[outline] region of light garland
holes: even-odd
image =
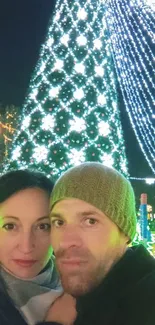
[[[126,108],[133,128],[138,140],[140,147],[144,154],[153,172],[155,173],[155,102],[154,98],[155,90],[155,72],[153,48],[154,40],[155,12],[155,4],[153,0],[116,0],[106,0],[107,9],[106,14],[106,19],[110,30],[114,59],[119,81],[121,87]]]
[[[0,120],[0,131],[1,131],[0,133],[3,133],[4,142],[5,146],[5,154],[6,156],[8,152],[7,150],[7,146],[8,142],[12,142],[12,135],[15,131],[15,127],[14,129],[11,124],[6,122],[7,123],[2,123]],[[8,118],[14,118],[14,117],[11,113],[10,115],[9,113]],[[11,136],[8,136],[8,132],[9,134]]]
[[[146,183],[146,184],[150,185],[155,184],[155,178],[149,178],[151,177],[143,178],[130,177],[130,180],[139,181],[145,181]]]
[[[58,0],[54,15],[50,22],[47,37],[40,54],[40,58],[31,81],[29,91],[23,110],[23,114],[21,128],[17,133],[6,169],[15,168],[36,168],[47,173],[55,178],[68,168],[81,162],[89,160],[101,161],[105,164],[116,168],[125,175],[128,176],[126,156],[118,106],[115,73],[114,73],[109,34],[107,28],[105,19],[106,9],[103,1],[80,0],[70,1],[64,0],[63,2]]]
[[[0,113],[0,119],[2,119],[0,122],[0,135],[2,135],[4,143],[5,146],[3,155],[5,155],[5,158],[8,154],[8,145],[11,141],[12,143],[12,138],[15,131],[15,128],[12,126],[16,123],[14,123],[14,119],[16,118],[16,111],[13,105],[11,108],[11,109],[15,111],[12,113],[6,110],[6,114],[3,115],[3,117]],[[3,123],[2,121],[3,120]]]

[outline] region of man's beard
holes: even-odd
[[[56,262],[58,270],[61,280],[64,291],[70,294],[75,297],[81,296],[89,292],[99,285],[103,278],[104,278],[105,272],[103,264],[102,265],[103,261],[98,262],[95,258],[90,252],[85,252],[80,253],[79,250],[75,252],[75,250],[71,249],[70,251],[66,252],[62,251],[57,253],[56,256]],[[65,258],[71,258],[72,256],[78,258],[76,257],[81,258],[82,262],[77,265],[74,269],[66,270],[65,269],[61,263],[61,259]]]
[[[99,275],[98,270],[90,271],[87,269],[85,272],[82,268],[80,271],[80,269],[77,271],[71,272],[67,274],[66,275],[63,271],[59,271],[62,284],[64,291],[70,294],[74,297],[82,296],[83,295],[91,291],[96,287],[99,285],[102,280],[101,276],[100,278]]]

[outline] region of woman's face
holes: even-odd
[[[49,197],[46,192],[38,188],[32,188],[20,191],[13,195],[0,205],[0,262],[4,268],[16,276],[22,278],[33,278],[45,267],[52,253],[52,249],[50,243],[50,231],[49,208]]]

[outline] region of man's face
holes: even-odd
[[[102,212],[93,206],[79,199],[66,199],[56,203],[51,212],[51,220],[52,224],[51,233],[51,241],[55,254],[57,267],[60,274],[63,287],[65,291],[76,297],[84,294],[88,292],[98,285],[112,266],[116,263],[123,254],[126,248],[126,244],[127,240],[114,223]]]

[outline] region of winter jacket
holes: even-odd
[[[77,299],[77,306],[76,306],[78,315],[74,325],[155,325],[155,260],[141,244],[140,246],[129,248],[119,262],[115,265],[104,279],[100,286],[91,292]],[[59,323],[45,322],[44,323],[40,323],[40,325],[54,325]]]
[[[27,324],[19,312],[15,307],[12,301],[8,295],[6,291],[5,285],[1,277],[0,278],[0,325],[27,325]]]

